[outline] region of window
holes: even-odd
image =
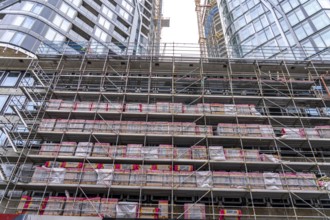
[[[34,23],[35,21],[35,19],[28,17],[26,17],[24,21],[22,26],[28,29],[30,29]]]
[[[299,22],[300,21],[304,20],[305,18],[304,14],[303,13],[300,8],[297,8],[297,9],[288,15],[289,22],[290,22],[292,26],[293,26]]]
[[[74,9],[64,2],[63,1],[60,7],[60,11],[61,11],[65,14],[69,16],[70,18],[74,18],[75,17],[77,12]]]
[[[265,31],[266,36],[268,40],[273,38],[274,36],[272,31],[271,28],[267,28],[263,31]]]
[[[30,2],[25,2],[22,8],[23,11],[31,11],[31,10],[34,5],[34,3]]]
[[[303,27],[301,26],[298,27],[294,30],[298,39],[300,40],[306,37],[307,35]]]
[[[98,20],[98,23],[104,27],[105,29],[109,30],[110,28],[110,22],[107,20],[102,16],[100,16]]]
[[[260,17],[261,22],[263,26],[263,27],[267,27],[269,24],[267,19],[265,15],[264,15]]]
[[[10,105],[16,106],[19,110],[20,109],[23,107],[25,100],[26,102],[26,97],[24,96],[12,96],[10,99],[9,103],[6,109],[5,108],[5,113],[8,114],[13,114],[14,112],[12,108],[11,109]]]
[[[316,53],[315,49],[310,41],[308,41],[302,44],[305,52],[307,55],[307,56],[311,56]]]
[[[7,138],[6,139],[6,135],[2,132],[0,130],[0,147],[3,147],[5,143]]]
[[[30,2],[25,2],[22,8],[23,11],[30,11],[36,14],[40,14],[41,10],[42,12],[43,6],[41,4],[37,4]]]
[[[96,37],[97,36],[101,41],[106,42],[107,36],[107,34],[102,30],[98,27],[95,27],[95,33],[94,31]]]
[[[288,30],[289,29],[287,23],[284,19],[282,19],[279,21],[282,28],[284,32]]]
[[[49,28],[45,36],[46,39],[53,42],[63,42],[65,39],[65,37],[59,33],[54,30],[55,29]]]
[[[107,48],[97,41],[93,39],[91,41],[91,45],[90,47],[91,53],[101,54],[105,52]]]
[[[20,45],[25,38],[26,35],[20,32],[17,32],[13,37],[10,42],[13,44],[18,45]]]
[[[126,11],[121,8],[119,10],[119,14],[124,18],[127,20],[129,19],[129,15]]]
[[[105,6],[103,4],[102,8],[102,12],[109,18],[107,19],[112,19],[114,14],[113,13],[112,11]]]
[[[12,24],[16,26],[22,26],[22,27],[30,29],[34,23],[35,19],[33,19],[29,17],[20,16],[16,16],[12,23]]]
[[[323,8],[330,8],[330,1],[328,0],[318,0],[318,1],[322,7]]]
[[[15,34],[15,31],[10,31],[8,30],[4,32],[0,39],[0,41],[5,42],[10,42],[10,41]]]
[[[257,37],[260,45],[261,44],[262,44],[267,41],[267,39],[266,34],[262,31],[260,32],[259,32],[257,36],[259,37]]]
[[[241,7],[238,7],[232,11],[232,13],[234,20],[242,15],[243,13],[241,9]]]
[[[297,7],[299,4],[298,0],[288,0],[290,3],[292,7],[293,8]]]
[[[39,4],[36,4],[32,9],[31,11],[36,14],[40,14],[41,10],[42,12],[43,6]]]
[[[325,49],[323,48],[326,46],[321,37],[320,36],[316,36],[313,38],[315,45],[316,43],[317,48],[319,48],[319,50]]]
[[[16,26],[21,26],[22,22],[23,24],[24,18],[23,16],[18,16],[13,20],[12,24]]]
[[[72,4],[78,7],[82,4],[82,0],[69,0]]]
[[[28,72],[23,78],[20,83],[20,85],[25,86],[33,86],[35,80],[34,79]]]
[[[0,111],[2,111],[3,110],[9,96],[7,95],[0,95]]]
[[[285,47],[289,45],[285,42],[284,41],[282,37],[280,36],[276,38],[277,44],[279,45],[279,49],[281,47]]]
[[[322,12],[321,14],[316,16],[312,18],[312,21],[315,26],[317,29],[318,30],[322,29],[323,28],[328,25],[329,25],[330,21],[328,17],[325,13]]]
[[[129,12],[132,13],[133,9],[133,7],[125,1],[123,1],[122,4],[125,9]]]
[[[288,14],[288,19],[291,25],[293,26],[299,22],[299,21],[295,13],[294,12],[292,13],[289,15]]]
[[[15,86],[17,82],[19,77],[19,73],[13,73],[11,72],[7,74],[5,78],[1,84],[1,86],[6,86],[11,87]]]
[[[257,32],[261,30],[262,28],[262,27],[261,23],[259,19],[257,19],[257,20],[253,22],[254,28],[256,31]]]
[[[281,3],[282,10],[286,13],[289,12],[292,8],[289,2],[287,0]]]
[[[268,19],[270,24],[274,22],[275,20],[272,14],[273,13],[267,12],[266,16],[267,16]]]
[[[271,25],[271,28],[275,36],[279,35],[280,33],[276,23],[275,23]]]
[[[327,46],[329,47],[330,45],[330,31],[328,28],[328,30],[321,34],[322,38]]]
[[[239,30],[240,28],[245,26],[246,24],[244,16],[235,21],[235,24],[236,30]]]
[[[294,44],[296,43],[291,33],[289,32],[287,32],[286,35],[286,37],[288,41],[290,46],[296,45]]]
[[[71,24],[67,20],[60,16],[56,14],[53,20],[53,23],[60,28],[65,31],[68,31],[70,27]]]
[[[314,33],[313,29],[312,28],[308,22],[307,22],[302,25],[304,29],[308,36]]]
[[[304,8],[306,12],[309,16],[313,14],[322,8],[320,6],[318,3],[319,2],[315,2],[317,1],[315,0],[311,1],[308,1],[304,6]]]

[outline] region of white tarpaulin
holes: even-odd
[[[58,184],[62,184],[64,180],[66,172],[66,169],[64,168],[50,168],[50,172],[51,172],[49,180],[49,183]]]
[[[113,179],[114,171],[113,169],[97,169],[95,170],[97,174],[97,184],[110,185],[111,185]]]
[[[119,202],[116,206],[116,218],[130,218],[135,219],[137,216],[138,203],[132,202]]]
[[[264,173],[263,174],[264,180],[266,188],[267,189],[276,190],[283,189],[282,184],[280,177],[281,176],[277,173],[273,173],[268,172]]]
[[[212,187],[213,183],[212,185],[212,172],[210,171],[197,171],[196,174],[196,179],[197,187]]]
[[[209,155],[211,160],[218,160],[222,161],[226,160],[226,159],[223,147],[221,146],[210,146],[209,149]]]

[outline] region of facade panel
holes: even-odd
[[[89,0],[65,1],[22,1],[4,9],[1,11],[3,19],[0,22],[1,32],[0,41],[13,46],[17,46],[33,53],[38,53],[38,51],[47,51],[55,55],[63,53],[76,54],[84,53],[84,50],[96,51],[103,54],[123,54],[121,55],[148,53],[151,49],[146,46],[145,43],[151,44],[153,38],[154,22],[143,23],[142,20],[145,16],[153,22],[154,18],[152,3],[148,0],[140,1],[125,0],[117,1],[93,1]],[[61,51],[60,48],[64,49],[63,44],[67,45],[67,51]],[[25,38],[29,38],[28,42],[24,42]]]
[[[297,0],[291,1],[287,0],[281,1],[259,0],[218,0],[219,14],[223,28],[223,32],[229,55],[234,58],[238,58],[253,57],[257,58],[288,59],[329,59],[329,49],[330,45],[326,43],[327,39],[327,35],[330,31],[330,13],[328,1],[320,0],[314,0],[310,1],[302,0]]]

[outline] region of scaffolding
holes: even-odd
[[[312,61],[303,61],[243,59],[210,59],[191,57],[170,57],[102,56],[96,57],[87,51],[79,56],[41,56],[37,59],[25,60],[16,59],[0,61],[8,69],[27,71],[35,78],[34,83],[23,84],[20,88],[28,100],[21,104],[21,108],[13,107],[18,117],[8,116],[1,129],[7,135],[6,150],[1,157],[1,213],[77,216],[94,216],[123,218],[204,219],[329,219],[330,212],[329,183],[329,147],[330,139],[329,78],[326,71],[329,65],[324,62]]]

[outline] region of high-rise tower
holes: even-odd
[[[219,14],[223,31],[224,39],[226,43],[229,56],[235,58],[245,58],[249,57],[262,58],[277,58],[298,59],[329,59],[329,50],[330,44],[329,40],[330,32],[330,2],[327,0],[313,0],[309,1],[303,0],[287,0],[281,1],[259,0],[217,0]],[[204,18],[205,32],[209,33],[209,17],[214,11],[210,9],[208,13]],[[215,27],[220,25],[214,23]]]
[[[59,54],[63,53],[75,55],[86,51],[93,53],[104,54],[120,54],[124,55],[152,53],[156,46],[150,47],[160,33],[160,28],[156,28],[159,22],[154,18],[161,19],[161,11],[157,10],[160,15],[155,15],[156,8],[153,0],[143,0],[139,1],[129,0],[111,1],[99,0],[94,1],[92,0],[50,0],[46,1],[41,0],[37,1],[21,1],[1,11],[0,32],[0,42],[2,48],[9,48],[15,49],[19,48],[20,53],[31,54],[40,53]]]

